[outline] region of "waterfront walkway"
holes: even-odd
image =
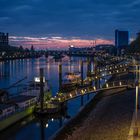
[[[84,121],[80,122],[79,124],[73,125],[73,127],[67,131],[65,130],[66,131],[65,136],[63,135],[59,135],[61,136],[57,139],[74,140],[137,140],[132,138],[132,130],[130,130],[134,127],[132,125],[134,120],[133,113],[134,115],[135,101],[135,89],[131,90],[128,90],[120,92],[118,92],[113,95],[109,95],[108,92],[104,93],[105,96],[100,100],[96,106],[96,108],[91,111]]]
[[[67,139],[70,140],[127,140],[131,124],[133,114],[134,110],[135,92],[135,90],[130,90],[112,96],[108,96],[103,98],[97,105],[95,109],[92,111],[91,112],[84,122],[78,127],[75,126],[74,129],[73,133],[69,135]]]

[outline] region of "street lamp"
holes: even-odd
[[[135,108],[135,125],[133,133],[134,136],[138,136],[138,132],[137,119],[138,111],[139,107],[138,100],[138,94],[139,82],[137,80],[135,84],[136,86],[136,95]]]

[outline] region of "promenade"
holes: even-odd
[[[66,129],[66,133],[55,138],[57,139],[62,138],[60,139],[71,140],[138,140],[132,136],[133,130],[134,115],[135,101],[135,89],[129,89],[131,90],[119,91],[119,90],[110,94],[109,91],[104,92],[103,94],[104,96],[90,112],[85,119],[79,123],[76,123],[69,131],[67,130]],[[130,79],[130,75],[123,75],[120,77],[115,78],[115,80],[120,79],[125,79],[129,77]]]
[[[127,140],[131,124],[134,108],[135,102],[134,104],[135,98],[135,90],[131,90],[123,92],[110,96],[104,97],[97,105],[95,109],[93,109],[89,115],[82,124],[81,123],[79,127],[74,126],[74,132],[73,130],[72,134],[69,134],[67,140]]]

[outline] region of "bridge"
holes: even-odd
[[[95,55],[95,51],[90,50],[90,51],[85,50],[87,51],[80,50],[78,51],[62,50],[48,50],[46,53],[46,55],[50,55],[54,56],[57,55],[61,56],[62,55],[75,56],[91,56]]]

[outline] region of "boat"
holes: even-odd
[[[80,72],[70,72],[66,73],[66,74],[64,78],[64,82],[67,83],[75,83],[80,81]]]
[[[27,83],[29,84],[27,86],[21,94],[22,95],[30,96],[34,96],[37,97],[38,102],[40,98],[40,84],[39,79],[37,76],[36,79],[33,80]],[[51,91],[48,85],[48,81],[46,80],[44,80],[44,100],[45,100],[49,97],[47,96],[51,96]],[[38,81],[35,81],[36,80]]]
[[[25,89],[19,94],[15,96],[9,96],[9,93],[6,91],[0,90],[0,131],[1,131],[12,125],[18,121],[19,121],[25,117],[33,113],[37,104],[39,103],[40,95],[40,82],[35,82],[35,80],[28,82],[28,85],[26,89]],[[50,99],[51,97],[51,92],[48,85],[46,80],[45,79],[44,86],[44,101],[46,101]]]
[[[9,93],[7,91],[1,90],[0,91],[0,131],[4,130],[5,129],[18,121],[19,121],[25,117],[33,113],[34,111],[35,106],[37,102],[37,98],[34,96],[18,95],[11,98],[8,97]]]
[[[81,79],[80,76],[80,72],[73,72],[75,73],[71,72],[70,72],[66,73],[66,74],[63,80],[62,85],[62,90],[65,91],[69,91],[75,89],[79,84]]]

